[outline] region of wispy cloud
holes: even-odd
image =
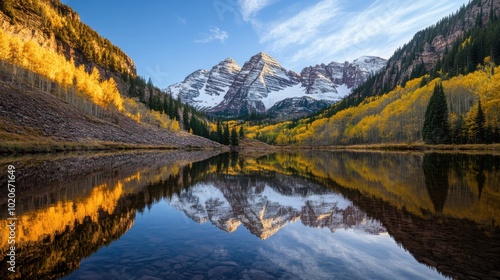
[[[308,46],[297,51],[292,57],[292,61],[298,61],[304,59],[310,59],[315,56],[321,56],[322,58],[342,56],[351,59],[364,54],[370,55],[372,53],[366,53],[367,50],[375,50],[377,55],[388,57],[395,49],[408,41],[413,35],[417,31],[438,21],[446,11],[451,10],[457,4],[441,1],[419,1],[408,4],[397,1],[377,1],[367,9],[354,15],[350,15],[346,18],[339,20],[345,20],[345,25],[341,26],[337,31],[330,34],[316,37]]]
[[[226,39],[228,39],[229,36],[227,32],[218,28],[219,27],[213,27],[209,29],[210,33],[208,34],[204,34],[204,37],[201,39],[195,40],[196,43],[208,43],[214,41],[219,41],[222,43],[224,43]]]
[[[352,2],[336,0],[321,0],[285,18],[279,19],[267,19],[259,16],[258,12],[263,8],[255,1],[239,1],[239,2],[242,11],[246,11],[243,15],[253,26],[259,37],[259,42],[268,50],[288,60],[291,66],[300,64],[305,61],[325,62],[351,60],[362,55],[377,55],[387,58],[400,46],[409,41],[416,32],[435,23],[444,16],[456,11],[460,6],[468,0],[445,0],[441,1],[429,0],[414,1],[380,0],[374,1],[371,5],[361,1]],[[262,1],[265,5],[269,5],[272,1]],[[354,7],[356,3],[360,4],[364,8]]]
[[[280,22],[272,23],[266,29],[266,31],[261,30],[260,43],[270,43],[272,47],[271,48],[275,51],[285,48],[291,45],[302,45],[321,35],[323,30],[335,17],[338,10],[336,3],[336,0],[325,0],[307,9],[300,12],[296,15]]]
[[[248,21],[254,16],[261,10],[275,2],[275,0],[238,0],[238,2],[242,16],[244,21]]]

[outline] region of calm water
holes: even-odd
[[[148,152],[91,155],[87,154],[6,158],[0,159],[1,165],[14,164],[18,172],[16,213],[18,220],[16,235],[16,275],[8,273],[6,259],[0,264],[2,278],[45,279],[352,279],[500,279],[500,157],[491,155],[418,153],[336,152],[278,154],[240,158],[236,155],[214,156],[203,152]],[[2,255],[6,256],[7,240],[5,230],[0,237]],[[1,209],[7,209],[7,194],[2,190]],[[6,211],[1,211],[2,231],[6,228]]]

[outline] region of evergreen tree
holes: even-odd
[[[163,98],[162,109],[163,113],[164,113],[168,116],[170,117],[168,106],[167,95],[164,95]]]
[[[467,142],[467,132],[464,119],[462,115],[460,115],[456,121],[453,126],[452,133],[452,143],[457,144],[466,144]]]
[[[223,130],[222,125],[220,119],[217,120],[216,129],[216,136],[217,134],[215,141],[221,143],[222,143],[223,139]]]
[[[148,89],[150,94],[154,93],[153,92],[153,90],[154,86],[151,78],[149,78],[147,84]]]
[[[154,109],[154,97],[152,93],[150,93],[148,102],[148,106],[150,109]]]
[[[229,128],[227,122],[224,126],[222,139],[221,144],[228,145],[230,144],[230,133]]]
[[[137,81],[138,83],[138,95],[140,102],[144,103],[145,105],[145,89],[144,82],[143,78],[138,77]]]
[[[181,104],[180,94],[175,101],[174,99],[173,102],[173,114],[175,119],[180,120],[180,114],[179,110],[181,106],[182,102]]]
[[[188,109],[186,104],[185,107],[184,105],[182,112],[183,110],[182,120],[183,118],[184,129],[187,131],[189,131],[190,128],[189,123],[189,114]]]
[[[239,139],[244,139],[245,137],[243,126],[240,126],[239,131]]]
[[[476,116],[474,119],[475,123],[473,129],[472,129],[474,137],[474,142],[477,143],[486,143],[487,141],[486,137],[485,124],[485,116],[481,105],[481,101],[479,98],[478,104],[478,108]]]
[[[445,144],[450,142],[450,131],[448,119],[448,111],[446,99],[443,87],[441,83],[436,83],[434,90],[426,110],[423,128],[423,139],[425,143],[430,144]]]
[[[236,128],[233,127],[231,130],[231,145],[234,146],[238,146],[239,144],[239,138]]]

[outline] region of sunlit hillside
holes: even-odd
[[[102,80],[98,69],[94,68],[90,73],[86,71],[84,65],[76,66],[72,60],[68,60],[61,54],[43,47],[32,41],[24,41],[17,37],[0,30],[0,66],[2,70],[12,74],[12,80],[18,83],[26,84],[33,88],[37,88],[60,97],[66,100],[73,100],[73,96],[82,97],[89,101],[84,104],[73,104],[85,111],[89,107],[94,107],[94,115],[99,116],[97,107],[105,110],[121,112],[139,122],[145,122],[175,131],[179,130],[179,122],[170,120],[166,115],[156,112],[151,112],[145,106],[130,98],[122,97],[113,78]]]
[[[479,99],[485,115],[485,125],[491,133],[492,141],[498,141],[500,126],[500,67],[496,67],[487,57],[484,65],[474,72],[465,76],[461,75],[447,80],[438,78],[431,80],[426,76],[408,81],[404,87],[399,86],[385,95],[367,98],[359,105],[342,110],[331,117],[322,114],[312,119],[285,122],[267,126],[263,125],[250,126],[245,129],[249,138],[256,138],[271,143],[282,145],[294,144],[301,145],[332,145],[386,143],[413,143],[422,141],[422,129],[426,108],[436,83],[442,82],[446,96],[448,106],[449,120],[453,133],[452,137],[463,137],[473,139]]]

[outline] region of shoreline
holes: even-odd
[[[223,147],[217,148],[217,147],[184,145],[186,146],[148,144],[138,144],[115,142],[103,142],[99,141],[93,142],[54,142],[50,141],[48,142],[39,142],[35,143],[29,142],[14,142],[0,143],[0,155],[27,154],[53,153],[79,151],[108,151],[131,150],[171,150],[194,151],[204,151],[218,150],[222,153],[230,148]]]
[[[420,143],[418,144],[406,144],[392,143],[390,144],[372,144],[352,145],[318,146],[311,146],[307,145],[293,146],[273,146],[278,149],[291,150],[300,150],[304,149],[313,150],[381,150],[404,151],[432,151],[437,150],[458,151],[481,150],[485,151],[489,150],[494,151],[500,151],[500,144],[497,143],[493,144],[446,144],[432,145]]]
[[[33,141],[18,141],[0,143],[0,155],[51,153],[78,151],[108,151],[131,150],[179,150],[190,151],[217,150],[222,153],[234,151],[228,146],[215,147],[211,146],[200,146],[186,145],[181,146],[170,144],[139,144],[101,141],[81,142]],[[448,145],[443,144],[439,145],[430,145],[422,143],[412,144],[401,144],[397,143],[385,144],[367,144],[359,145],[311,146],[307,145],[293,146],[284,146],[270,145],[263,143],[257,143],[254,139],[245,141],[235,150],[239,153],[243,154],[255,152],[269,152],[305,150],[310,151],[337,151],[342,150],[365,151],[394,151],[437,152],[441,151],[452,152],[480,151],[487,152],[500,152],[500,144],[466,144],[458,145],[454,144]]]

